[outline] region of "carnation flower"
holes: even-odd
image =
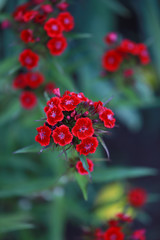
[[[132,239],[135,240],[146,240],[146,236],[145,233],[146,233],[145,229],[141,229],[134,231],[134,232],[132,236]]]
[[[104,240],[124,240],[124,236],[125,237],[123,233],[119,227],[110,227],[104,234]]]
[[[33,31],[30,29],[25,29],[24,31],[23,29],[20,35],[21,40],[25,42],[25,43],[34,42],[35,41],[33,37]]]
[[[80,102],[80,101],[77,97],[72,95],[73,96],[68,95],[64,95],[61,100],[61,106],[64,110],[69,111],[71,111],[75,109],[76,107]]]
[[[122,61],[122,57],[121,56],[118,52],[119,51],[114,50],[110,50],[106,52],[103,57],[102,62],[103,67],[108,71],[113,72],[117,71],[119,68]]]
[[[90,153],[94,153],[95,152],[98,145],[98,142],[96,137],[88,137],[84,139],[83,139],[80,144],[76,145],[76,149],[80,154],[80,155],[82,154],[86,156],[87,155]]]
[[[62,109],[59,107],[54,106],[54,107],[48,110],[46,114],[47,116],[47,121],[49,124],[54,126],[56,123],[63,120],[64,116],[62,112]]]
[[[32,92],[28,91],[24,91],[24,93],[23,91],[20,97],[20,100],[22,107],[29,110],[33,108],[34,108],[37,103],[37,99],[35,94]]]
[[[35,138],[35,140],[43,146],[47,146],[50,142],[51,129],[45,125],[40,127],[39,126],[36,130],[38,131],[38,134]]]
[[[61,145],[59,146],[64,146],[70,143],[71,143],[72,139],[73,139],[73,135],[70,133],[69,128],[65,125],[61,125],[60,127],[56,127],[55,131],[54,129],[53,132],[52,136],[55,143]]]
[[[83,166],[82,162],[80,161],[79,160],[76,164],[76,168],[79,174],[83,175],[87,175],[88,174],[88,170],[87,172]],[[90,159],[86,159],[88,164],[88,168],[91,173],[93,170],[94,165],[92,161]]]
[[[57,8],[62,11],[64,11],[68,8],[69,4],[67,2],[64,2],[57,4]]]
[[[134,207],[140,207],[144,206],[145,202],[146,204],[147,198],[147,194],[145,190],[141,188],[137,188],[130,190],[130,192],[128,194],[128,200],[129,204],[133,206]]]
[[[30,22],[33,18],[34,20],[35,16],[39,13],[37,11],[33,10],[29,11],[28,11],[24,14],[23,18],[24,22]]]
[[[22,65],[23,66],[27,68],[27,69],[31,69],[37,66],[38,65],[39,57],[38,55],[31,50],[30,49],[26,49],[20,54],[19,59],[19,60]]]
[[[61,36],[62,34],[63,27],[62,26],[59,20],[57,19],[51,18],[45,23],[44,28],[47,33],[49,37],[54,37]]]
[[[75,125],[72,130],[73,135],[79,138],[79,139],[83,139],[89,137],[91,137],[93,135],[94,131],[92,124],[91,118],[90,120],[87,116],[86,118],[80,118],[77,120]]]
[[[112,116],[114,116],[114,112],[113,114],[112,110],[105,108],[104,107],[104,111],[99,115],[99,118],[104,122],[104,126],[108,128],[113,128],[115,125],[115,118]]]
[[[39,72],[29,72],[26,74],[27,82],[28,86],[33,89],[38,88],[44,81],[44,76]]]
[[[44,109],[45,112],[48,112],[48,110],[53,108],[54,107],[60,107],[60,103],[61,103],[60,99],[58,97],[54,97],[50,99],[47,103],[47,105]]]
[[[13,88],[18,89],[22,89],[26,87],[27,85],[27,83],[26,74],[22,73],[18,75],[17,75],[15,79],[13,81]]]
[[[49,49],[51,54],[56,56],[57,55],[61,55],[63,53],[67,46],[67,42],[65,38],[62,36],[58,36],[60,37],[54,37],[54,38],[49,40],[47,44],[48,49]]]
[[[109,45],[116,43],[118,39],[118,37],[117,33],[113,32],[110,32],[110,33],[106,35],[104,41],[105,39],[105,42]]]
[[[74,28],[74,19],[72,15],[68,12],[64,12],[59,14],[58,19],[60,22],[63,28],[63,31],[69,32],[70,31]]]

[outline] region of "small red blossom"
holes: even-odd
[[[120,47],[122,51],[127,52],[125,53],[129,53],[135,55],[137,54],[137,44],[127,39],[123,39],[125,40],[122,40]]]
[[[42,145],[42,146],[46,146],[49,145],[50,141],[51,129],[45,125],[40,127],[39,126],[36,130],[38,131],[37,137],[36,135],[35,140],[36,141]]]
[[[131,223],[133,220],[131,217],[126,214],[120,213],[119,213],[115,216],[117,217],[119,221],[128,222],[126,223]]]
[[[124,240],[124,235],[120,228],[118,227],[110,227],[104,234],[104,240]]]
[[[62,112],[62,109],[59,107],[55,107],[54,105],[54,107],[50,109],[46,112],[47,118],[47,122],[51,125],[53,126],[58,122],[63,120],[64,116]]]
[[[84,168],[82,162],[80,161],[79,160],[76,164],[76,168],[79,174],[83,175],[87,175],[88,173]],[[88,167],[89,171],[92,172],[93,170],[94,165],[92,161],[89,159],[87,159]]]
[[[100,119],[104,122],[104,126],[108,128],[113,128],[115,125],[115,118],[112,116],[114,116],[114,112],[113,114],[112,110],[105,108],[103,109],[105,109],[99,116]]]
[[[20,97],[20,100],[22,107],[29,110],[33,108],[34,108],[37,103],[37,99],[35,94],[32,92],[28,91],[24,91],[24,93],[23,91]]]
[[[145,190],[141,188],[137,188],[130,190],[130,192],[128,194],[128,200],[129,204],[133,206],[134,207],[141,207],[146,203],[147,199],[147,194]]]
[[[147,47],[145,44],[137,44],[137,49],[139,50],[137,50],[139,58],[140,58],[141,63],[145,65],[149,63],[150,62],[150,58]]]
[[[47,103],[47,105],[44,109],[45,113],[46,112],[50,109],[54,107],[60,107],[60,101],[61,103],[60,98],[56,97],[54,97],[50,99]]]
[[[46,5],[42,5],[41,8],[44,12],[48,14],[53,12],[53,9],[51,5],[49,4],[44,4]]]
[[[37,66],[38,65],[39,57],[38,55],[31,50],[30,49],[26,49],[20,54],[19,59],[19,60],[22,65],[23,66],[27,68],[27,69],[31,69]]]
[[[47,33],[49,37],[54,37],[52,38],[59,36],[63,35],[62,34],[63,27],[62,26],[59,20],[54,18],[51,18],[45,23],[44,28]]]
[[[96,102],[94,102],[95,113],[96,112],[100,114],[104,111],[103,103],[100,101]]]
[[[34,42],[35,41],[33,37],[33,31],[30,29],[25,29],[24,31],[23,29],[20,35],[21,40],[25,42],[25,43]]]
[[[76,107],[80,102],[79,98],[78,98],[74,96],[73,96],[66,95],[62,97],[61,100],[61,106],[64,110],[69,111],[71,111],[75,109]]]
[[[34,21],[36,23],[43,24],[45,21],[47,17],[46,14],[41,14],[39,13],[35,16]]]
[[[57,4],[57,8],[62,11],[64,11],[68,8],[69,4],[67,2],[64,2]]]
[[[79,139],[83,139],[87,137],[91,137],[94,133],[94,129],[93,128],[91,118],[90,120],[87,116],[86,118],[79,118],[76,122],[75,126],[72,128],[72,132],[74,136],[78,137]]]
[[[84,95],[82,92],[81,92],[77,94],[73,92],[74,93],[69,93],[73,96],[77,96],[75,97],[80,98],[78,99],[82,102],[84,102],[88,100]]]
[[[60,127],[56,127],[55,131],[54,129],[53,132],[52,136],[55,143],[61,145],[59,146],[64,146],[70,143],[71,143],[72,139],[73,139],[73,135],[70,133],[69,128],[65,125],[61,125]]]
[[[9,28],[11,25],[10,21],[7,19],[5,21],[4,19],[1,23],[1,29],[4,29],[2,30]]]
[[[146,240],[146,234],[145,236],[146,230],[144,229],[139,229],[141,230],[137,230],[133,233],[132,238],[134,240]]]
[[[13,88],[18,89],[22,89],[26,87],[27,85],[27,83],[26,74],[22,73],[17,76],[16,77],[13,81]]]
[[[44,81],[44,76],[39,72],[28,72],[26,75],[27,79],[27,83],[29,87],[34,89],[39,87]]]
[[[50,51],[51,54],[56,56],[57,55],[61,55],[63,53],[67,46],[67,42],[65,38],[62,36],[58,37],[55,37],[52,39],[48,41],[47,46]]]
[[[90,153],[94,153],[95,152],[98,145],[98,142],[96,137],[88,137],[84,139],[83,139],[80,144],[76,145],[76,149],[80,154],[87,155]]]
[[[58,96],[56,97],[61,97],[60,89],[59,88],[55,88],[53,91],[54,95]]]
[[[132,69],[125,69],[123,73],[123,74],[125,78],[129,78],[133,76],[134,72],[134,70]]]
[[[95,236],[96,240],[104,240],[104,234],[101,229],[97,228],[99,229],[96,229],[94,233],[94,238]]]
[[[38,13],[38,12],[34,10],[29,10],[31,11],[27,11],[24,15],[23,18],[24,22],[29,22],[35,18],[35,17]]]
[[[105,39],[105,42],[109,45],[116,43],[118,39],[118,37],[117,33],[113,32],[110,32],[110,33],[106,35],[104,41]]]
[[[68,12],[62,12],[64,13],[60,13],[58,17],[59,21],[60,21],[62,26],[63,26],[63,31],[69,32],[70,31],[74,28],[74,19],[72,15]]]
[[[119,221],[114,219],[112,219],[108,221],[109,228],[110,227],[118,227],[119,223]]]
[[[111,72],[114,72],[118,70],[122,61],[122,57],[121,56],[118,52],[119,51],[114,50],[111,50],[107,51],[104,55],[102,59],[102,64],[104,68],[105,69]]]
[[[53,91],[55,88],[55,84],[51,82],[48,82],[45,87],[45,91],[49,93],[49,94],[53,93]]]
[[[31,4],[29,3],[25,3],[27,4],[23,4],[17,7],[13,13],[13,17],[15,21],[23,21],[23,18],[24,14],[29,6]]]

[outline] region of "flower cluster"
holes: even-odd
[[[133,75],[133,72],[131,67],[133,67],[132,65],[133,60],[143,65],[145,65],[149,63],[150,62],[150,58],[147,47],[144,43],[136,43],[128,39],[119,39],[118,35],[115,33],[109,33],[105,38],[104,40],[107,45],[107,50],[103,56],[102,61],[102,65],[104,69],[108,72],[115,72],[119,70],[120,68],[124,70],[124,74],[125,76],[129,76]],[[126,69],[127,64],[129,67],[129,69]]]
[[[64,150],[65,145],[67,149],[74,148],[79,156],[86,156],[95,152],[98,145],[98,138],[103,134],[108,132],[108,129],[115,127],[115,120],[113,111],[105,107],[101,101],[97,102],[94,102],[85,97],[83,93],[78,93],[67,91],[61,96],[59,89],[55,89],[54,92],[55,96],[50,99],[44,109],[45,114],[46,116],[44,120],[45,121],[44,125],[39,128],[37,128],[38,134],[35,139],[38,142],[43,146],[47,147],[50,146],[56,147],[60,147]],[[77,162],[76,167],[77,171],[81,174],[86,174],[86,169],[82,166],[81,162]],[[93,164],[91,160],[87,159],[86,161],[88,165],[90,171],[93,171]]]
[[[19,57],[19,61],[25,70],[21,70],[26,73],[21,73],[16,76],[13,82],[13,87],[16,89],[24,89],[20,97],[21,104],[23,108],[29,109],[33,108],[36,104],[37,100],[36,95],[32,92],[30,90],[38,88],[44,81],[44,77],[41,73],[37,71],[33,72],[33,68],[37,67],[39,63],[40,56],[48,53],[49,51],[54,56],[62,54],[67,47],[67,43],[65,33],[71,31],[74,27],[74,19],[72,15],[67,11],[69,5],[65,2],[59,3],[52,1],[49,3],[45,3],[45,1],[34,0],[22,5],[17,7],[13,13],[13,20],[12,26],[18,33],[21,40],[25,46],[24,50],[20,53]],[[46,87],[46,90],[51,94],[55,86],[53,83],[49,83]]]
[[[85,239],[100,240],[123,240],[127,239],[136,240],[146,240],[146,233],[145,229],[132,230],[131,224],[133,224],[133,219],[129,216],[123,213],[118,213],[115,218],[108,221],[107,228],[107,230],[105,226],[104,230],[99,229],[101,228],[93,229],[89,230],[84,232],[85,237],[88,237]]]

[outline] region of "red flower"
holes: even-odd
[[[121,221],[131,223],[133,220],[131,217],[126,214],[120,213],[119,212],[116,216],[120,222]]]
[[[104,55],[102,60],[102,64],[105,69],[109,71],[114,72],[118,70],[122,61],[122,57],[121,56],[117,51],[113,50],[111,50],[107,51]]]
[[[83,139],[80,144],[76,145],[76,149],[80,154],[87,155],[90,153],[94,153],[95,152],[98,145],[98,142],[96,137],[88,137],[84,139]]]
[[[39,13],[35,16],[34,21],[35,22],[41,24],[43,24],[47,17],[46,14],[41,14]]]
[[[75,109],[76,107],[80,102],[80,101],[77,97],[73,96],[66,95],[62,97],[61,100],[61,106],[64,110],[69,111],[71,111]]]
[[[49,14],[49,13],[53,12],[53,9],[51,5],[49,4],[44,4],[46,5],[42,5],[41,8],[44,12]]]
[[[97,240],[104,240],[104,234],[101,229],[96,229],[94,235],[94,236],[96,239]]]
[[[103,103],[100,101],[96,102],[94,102],[95,113],[96,112],[100,114],[104,111]]]
[[[1,25],[1,29],[4,29],[2,30],[9,28],[11,25],[10,21],[7,19],[2,21],[0,27]]]
[[[15,21],[23,21],[23,18],[24,14],[29,6],[31,4],[29,3],[25,3],[27,4],[23,4],[17,7],[13,13],[13,17]]]
[[[84,175],[85,175],[89,173],[85,170],[81,161],[78,161],[76,165],[76,168],[79,174]],[[87,159],[88,167],[88,168],[91,173],[93,170],[94,165],[93,162],[89,159]]]
[[[105,232],[104,236],[104,240],[124,240],[124,235],[121,231],[119,227],[111,227]]]
[[[65,38],[62,36],[58,37],[55,37],[52,39],[48,41],[47,46],[50,51],[51,54],[56,56],[57,55],[61,55],[63,53],[67,46],[67,42]]]
[[[64,11],[68,8],[69,4],[65,2],[64,2],[57,4],[57,8],[62,11]]]
[[[53,132],[52,136],[55,143],[61,145],[59,146],[64,146],[70,143],[71,143],[72,139],[73,139],[73,135],[70,133],[69,128],[65,125],[61,125],[60,127],[56,127],[55,131],[54,129]]]
[[[35,41],[33,37],[33,31],[30,29],[25,29],[27,30],[23,30],[20,35],[21,40],[25,42],[25,43],[34,42]]]
[[[117,33],[113,32],[110,32],[110,33],[106,35],[104,41],[105,39],[105,42],[109,45],[116,43],[116,42],[118,38],[118,37]]]
[[[69,93],[73,96],[77,96],[75,97],[80,98],[78,99],[82,102],[84,102],[88,100],[84,95],[82,92],[81,92],[77,94],[73,92],[74,93]]]
[[[31,11],[28,11],[24,14],[23,19],[25,22],[30,22],[33,18],[34,20],[35,16],[39,13],[38,12],[34,10],[29,10]]]
[[[81,118],[77,120],[75,125],[72,130],[73,135],[79,138],[79,139],[83,139],[87,137],[91,137],[93,135],[94,131],[92,124],[91,118],[90,120],[87,116],[86,118]]]
[[[34,89],[39,87],[44,81],[44,76],[39,72],[28,72],[26,75],[27,79],[27,83],[29,87]]]
[[[121,50],[127,53],[129,53],[135,55],[137,54],[137,44],[127,39],[124,39],[121,43],[120,48]]]
[[[61,36],[62,34],[63,27],[62,26],[59,20],[57,19],[51,18],[45,23],[44,28],[47,33],[49,37],[54,37]]]
[[[37,99],[35,94],[29,91],[26,91],[22,92],[22,93],[20,97],[20,100],[22,107],[29,110],[33,108],[34,108],[37,103]]]
[[[32,0],[34,4],[39,4],[45,1],[43,0]]]
[[[115,120],[114,116],[113,118],[114,114],[110,109],[105,108],[105,109],[99,116],[100,119],[104,122],[104,126],[107,128],[113,128],[115,125]]]
[[[132,189],[128,194],[128,201],[132,206],[137,207],[141,207],[146,203],[147,199],[147,194],[145,190],[141,188],[134,188],[136,189]]]
[[[22,66],[26,67],[27,69],[31,69],[37,66],[38,65],[39,57],[38,55],[31,50],[30,49],[26,49],[20,54],[19,59],[20,63],[21,61]]]
[[[13,88],[18,89],[22,89],[26,87],[27,85],[26,74],[20,73],[22,74],[20,74],[14,79],[13,84]]]
[[[39,142],[42,146],[46,146],[49,145],[50,141],[51,129],[48,127],[44,125],[45,126],[38,127],[36,130],[38,131],[38,135],[35,137],[35,141]]]
[[[47,116],[47,121],[49,124],[54,126],[56,123],[63,120],[64,116],[62,112],[62,109],[59,107],[55,107],[54,105],[54,107],[48,110],[46,114]]]
[[[74,19],[72,15],[68,12],[62,12],[64,13],[60,13],[58,17],[58,18],[61,23],[63,27],[63,30],[67,32],[71,31],[74,27]]]
[[[145,65],[149,63],[150,61],[150,57],[148,51],[148,50],[145,44],[137,44],[137,49],[139,50],[137,50],[139,58],[140,58],[141,63]]]
[[[137,230],[133,233],[132,238],[135,240],[146,240],[145,231],[146,233],[145,229],[139,229],[141,230]]]
[[[47,83],[45,87],[45,91],[49,93],[49,94],[53,93],[53,91],[55,88],[55,84],[51,82],[50,82],[48,83]]]
[[[50,99],[47,103],[47,105],[44,109],[45,113],[46,112],[50,109],[54,107],[60,107],[60,101],[61,103],[60,98],[56,97],[54,97]]]

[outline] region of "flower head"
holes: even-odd
[[[51,125],[53,126],[58,122],[63,120],[64,116],[62,112],[62,109],[59,107],[54,106],[54,107],[49,109],[46,113],[47,117],[47,122]]]
[[[31,69],[37,66],[38,65],[39,57],[38,55],[31,50],[30,49],[26,49],[20,54],[19,59],[19,60],[22,65],[23,66],[27,68],[27,69]]]
[[[21,40],[25,42],[25,43],[34,42],[35,41],[33,37],[33,31],[30,29],[25,29],[24,31],[23,29],[20,35]]]
[[[114,116],[114,112],[113,114],[112,110],[105,108],[103,112],[99,115],[99,118],[104,122],[104,126],[108,128],[113,128],[115,125],[115,118],[112,116]]]
[[[65,38],[62,36],[57,36],[53,38],[48,41],[47,46],[50,51],[51,54],[56,56],[57,55],[61,55],[63,53],[67,46],[67,42]]]
[[[63,109],[67,111],[71,111],[75,109],[76,107],[80,102],[79,98],[75,97],[77,96],[64,95],[61,99],[61,106]]]
[[[21,73],[20,74],[16,76],[16,77],[13,81],[13,88],[18,89],[22,89],[26,87],[27,86],[27,82],[26,75],[27,74]]]
[[[132,236],[132,239],[135,240],[146,240],[146,235],[145,234],[146,230],[144,229],[140,229],[135,231],[134,232]]]
[[[122,61],[122,57],[121,56],[118,52],[119,51],[114,50],[110,50],[106,52],[103,57],[102,62],[103,67],[108,71],[113,72],[117,71],[119,68]]]
[[[118,227],[110,227],[104,234],[104,240],[124,240],[124,235],[120,228]]]
[[[55,143],[61,145],[59,146],[64,146],[70,143],[71,143],[72,139],[73,139],[73,135],[70,133],[69,128],[65,125],[61,125],[60,127],[56,127],[55,131],[54,129],[53,132],[52,136]]]
[[[36,135],[35,140],[36,141],[42,145],[42,146],[46,146],[49,145],[50,141],[51,129],[45,125],[40,127],[39,126],[36,130],[38,131],[37,137]]]
[[[79,139],[83,139],[87,137],[91,137],[93,135],[94,131],[92,124],[91,118],[90,120],[87,116],[86,118],[80,118],[77,120],[75,125],[72,130],[73,135],[79,138]]]
[[[147,194],[145,190],[141,188],[135,188],[131,190],[130,191],[128,194],[128,200],[129,204],[130,204],[134,207],[141,207],[146,203],[147,199]]]
[[[84,168],[82,162],[80,161],[79,160],[76,164],[76,168],[79,174],[83,175],[87,175],[88,173]],[[86,159],[88,164],[88,168],[91,173],[93,170],[94,165],[92,161],[90,159]]]
[[[83,139],[80,144],[79,143],[76,147],[76,149],[80,154],[87,155],[90,153],[94,153],[95,152],[98,145],[98,141],[96,137],[88,137],[84,139]]]
[[[68,12],[63,12],[59,14],[58,18],[61,23],[62,27],[63,27],[63,31],[69,32],[70,31],[74,28],[74,19],[72,15]]]
[[[62,26],[59,20],[54,18],[51,18],[45,23],[44,28],[48,35],[48,36],[53,38],[54,37],[61,36],[62,34],[63,27]]]
[[[33,89],[38,88],[44,81],[44,76],[39,72],[29,72],[26,74],[27,82],[28,86]]]
[[[32,92],[28,91],[24,91],[24,93],[23,91],[20,97],[20,100],[22,107],[29,110],[33,108],[34,108],[37,103],[37,99],[35,94]]]

